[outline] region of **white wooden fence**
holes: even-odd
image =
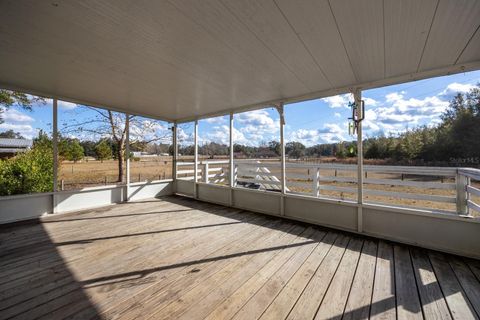
[[[464,215],[471,215],[473,210],[480,216],[480,189],[472,185],[472,181],[480,182],[480,169],[444,167],[383,166],[371,165],[364,165],[363,195],[425,201],[437,203],[449,203],[456,207],[457,213]],[[350,194],[354,198],[358,191],[357,180],[357,166],[341,164],[320,164],[286,163],[286,184],[288,193],[307,194],[316,197],[330,197],[324,193]],[[234,165],[234,186],[273,191],[281,191],[281,184],[280,163],[243,160],[235,160]],[[229,161],[199,161],[198,176],[197,181],[205,183],[228,184],[229,180]],[[194,162],[178,162],[177,175],[179,179],[193,180],[194,170]],[[390,187],[407,187],[415,188],[413,192],[408,192],[393,190],[386,190]],[[451,190],[442,195],[433,193],[437,190]]]

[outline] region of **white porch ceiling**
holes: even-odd
[[[169,1],[107,0],[47,1],[1,0],[0,5],[0,86],[97,106],[170,120],[184,120],[248,108],[283,100],[290,101],[325,96],[347,91],[351,87],[371,87],[480,68],[480,1],[476,0],[260,0],[173,0]]]

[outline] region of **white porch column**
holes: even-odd
[[[52,202],[53,200],[52,212],[55,213],[57,212],[57,204],[56,193],[58,190],[58,104],[57,99],[53,99],[53,130],[52,134],[53,156],[53,191]]]
[[[126,162],[126,201],[128,202],[130,198],[130,115],[126,114],[125,134],[126,134],[125,144]]]
[[[281,213],[280,213],[283,217],[284,213],[284,197],[286,193],[286,175],[285,154],[285,150],[284,131],[285,123],[284,110],[284,106],[282,102],[277,108],[280,118],[280,137],[281,159],[281,191],[282,195],[281,200]]]
[[[363,200],[363,179],[364,175],[363,168],[363,142],[362,127],[362,123],[363,122],[359,121],[357,127],[357,185],[358,189],[357,194],[358,198],[357,200],[358,204],[357,215],[357,232],[363,232],[363,214],[362,210]],[[355,104],[357,108],[357,119],[362,119],[363,117],[361,90],[357,88],[353,92]]]
[[[173,173],[172,171],[173,187],[173,193],[176,193],[177,173],[177,164],[178,152],[177,131],[177,124],[175,121],[172,128],[173,157],[172,160],[172,167]]]
[[[194,127],[194,198],[198,198],[197,190],[198,174],[198,120],[195,120]],[[208,182],[208,171],[202,173],[206,175]]]
[[[233,113],[230,113],[230,117],[229,136],[229,171],[230,175],[229,176],[230,196],[229,200],[230,206],[233,206],[234,202],[233,195],[233,189],[235,182],[235,171],[234,160],[233,139]]]

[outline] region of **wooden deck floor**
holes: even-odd
[[[0,319],[61,319],[65,318],[88,319],[315,319],[397,319],[423,318],[432,319],[472,319],[480,316],[480,261],[472,260],[307,225],[176,197],[169,197],[162,200],[125,204],[87,212],[49,217],[39,224],[10,226],[0,229]]]

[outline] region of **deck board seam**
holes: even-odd
[[[316,310],[314,315],[314,319],[315,319],[322,304],[330,288],[331,283],[332,283],[344,257],[348,247],[353,238],[351,237],[349,237],[349,239],[342,253],[341,257],[338,262],[337,267],[336,265],[335,271],[330,279],[324,294]]]

